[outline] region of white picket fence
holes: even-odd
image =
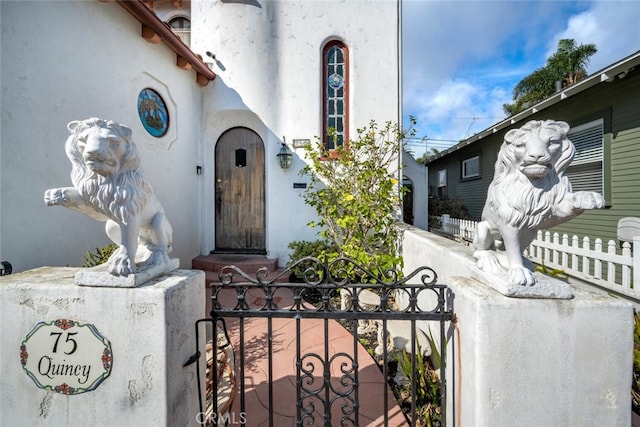
[[[467,242],[472,242],[476,230],[477,222],[472,220],[467,220],[456,218],[452,218],[447,214],[435,218],[439,220],[441,225],[439,231],[452,236],[457,239]]]
[[[625,241],[620,249],[617,241],[610,240],[605,244],[599,237],[592,242],[588,237],[569,236],[565,234],[538,231],[537,237],[531,245],[526,249],[525,254],[532,262],[543,266],[550,270],[560,270],[565,274],[633,298],[640,298],[640,237],[634,238],[633,244]],[[475,221],[452,218],[447,214],[437,217],[440,223],[439,231],[465,242],[472,242],[477,224]],[[637,289],[634,284],[639,284]]]

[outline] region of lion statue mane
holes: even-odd
[[[106,221],[106,232],[110,239],[119,246],[107,262],[109,273],[116,276],[126,276],[136,272],[136,256],[139,244],[149,252],[141,266],[151,266],[168,263],[172,240],[172,228],[166,217],[163,209],[151,186],[145,181],[140,166],[140,158],[132,138],[131,129],[114,121],[95,118],[69,122],[68,129],[71,134],[66,141],[65,151],[73,167],[70,175],[73,187],[54,188],[45,191],[44,200],[48,206],[58,205],[77,210],[98,221]]]
[[[522,254],[535,238],[538,229],[549,228],[569,220],[580,214],[586,209],[603,208],[606,201],[600,193],[586,191],[572,192],[571,184],[565,173],[575,154],[574,146],[567,136],[569,125],[565,122],[549,120],[539,121],[534,120],[527,123],[520,128],[511,130],[506,133],[496,161],[494,178],[488,189],[487,198],[482,214],[482,221],[478,224],[474,240],[475,256],[481,269],[492,272],[502,271],[502,267],[495,256],[496,249],[504,245],[509,265],[507,280],[510,284],[532,285],[536,283],[531,263],[524,259]]]

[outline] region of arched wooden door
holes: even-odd
[[[265,234],[264,145],[260,136],[250,129],[238,127],[226,131],[218,140],[215,150],[215,233],[216,251],[227,251],[253,253],[266,253]]]

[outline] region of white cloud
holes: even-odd
[[[589,71],[594,72],[640,49],[640,28],[636,18],[640,15],[640,2],[628,1],[567,2],[561,1],[475,1],[403,0],[403,54],[404,114],[417,117],[419,135],[431,138],[457,140],[488,128],[505,117],[502,105],[511,101],[511,91],[517,82],[545,63],[547,57],[556,50],[560,38],[574,38],[579,43],[595,43],[599,50],[590,63]]]
[[[640,3],[635,1],[596,1],[589,10],[571,17],[568,21],[566,28],[554,37],[548,54],[555,52],[558,40],[565,38],[573,38],[580,44],[594,43],[599,51],[592,57],[588,68],[591,73],[599,70],[635,52],[640,50],[640,26],[637,21],[640,14]]]
[[[466,81],[459,80],[453,81],[444,82],[433,94],[417,94],[416,108],[419,113],[416,117],[418,121],[418,130],[421,134],[437,140],[442,139],[458,141],[484,129],[496,122],[496,117],[503,117],[502,105],[510,100],[510,93],[502,87],[483,88]],[[433,141],[436,146],[447,146],[453,144],[442,141]]]

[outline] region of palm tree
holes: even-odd
[[[436,148],[429,148],[423,155],[415,160],[419,163],[427,164],[425,163],[432,157],[440,153],[440,151]]]
[[[510,116],[514,115],[533,105],[551,95],[556,91],[556,83],[560,82],[563,88],[578,82],[587,76],[586,67],[591,56],[597,52],[595,44],[579,45],[572,39],[561,39],[558,44],[558,50],[547,60],[547,64],[521,80],[513,89],[514,104],[503,104],[504,112]]]
[[[513,94],[514,104],[504,104],[503,108],[508,115],[514,115],[544,99],[554,93],[555,89],[555,83],[558,79],[557,73],[549,67],[544,66],[538,69],[521,80],[513,89]]]
[[[557,52],[548,59],[548,65],[552,68],[556,69],[558,73],[564,75],[563,83],[563,87],[571,85],[586,77],[587,76],[586,67],[589,61],[589,58],[597,52],[595,44],[579,45],[579,47],[573,39],[560,39]]]

